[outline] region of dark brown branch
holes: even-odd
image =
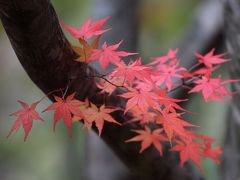
[[[102,104],[104,98],[97,94],[98,90],[95,85],[94,79],[84,78],[89,75],[94,75],[94,71],[85,64],[74,62],[75,55],[63,34],[61,29],[55,12],[49,0],[0,0],[0,16],[5,29],[18,58],[31,79],[45,94],[55,89],[65,87],[70,79],[72,82],[68,92],[69,93],[76,91],[79,99],[83,100],[87,97],[92,101],[98,104]],[[198,179],[193,172],[188,166],[181,168],[175,160],[175,156],[168,154],[162,158],[153,148],[140,155],[139,152],[139,147],[133,143],[126,144],[124,141],[133,135],[130,130],[137,125],[131,124],[120,126],[106,124],[101,138],[111,147],[118,156],[131,170],[135,174],[141,179],[152,180],[150,179],[179,180]],[[122,102],[119,98],[113,96],[107,99],[107,104],[112,105],[117,105],[121,106]],[[114,113],[115,118],[122,123],[128,118],[124,116],[122,112]],[[84,77],[80,79],[75,77]]]

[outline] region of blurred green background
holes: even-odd
[[[43,114],[44,123],[34,123],[34,127],[25,143],[23,141],[23,129],[19,130],[14,136],[9,139],[5,139],[15,119],[7,115],[12,112],[16,111],[20,107],[16,100],[23,100],[30,103],[42,97],[43,93],[33,84],[24,71],[16,57],[7,37],[1,26],[0,29],[0,52],[1,56],[0,65],[0,118],[1,122],[0,129],[0,180],[7,180],[74,180],[82,178],[83,170],[85,164],[84,159],[84,154],[85,138],[86,132],[82,130],[80,125],[75,124],[73,128],[73,135],[72,140],[68,138],[67,130],[63,123],[59,123],[54,134],[52,130],[52,113],[47,113]],[[141,5],[138,12],[140,21],[139,34],[139,50],[144,58],[148,58],[160,55],[166,53],[168,49],[176,45],[187,24],[191,21],[193,12],[199,2],[196,0],[170,0],[158,1],[151,0],[149,1],[141,1]],[[221,141],[224,133],[223,131],[226,105],[222,103],[210,103],[206,106],[204,102],[197,96],[193,102],[189,105],[189,109],[197,113],[197,115],[192,115],[189,119],[202,126],[200,132],[215,137]],[[92,16],[94,3],[90,1],[78,0],[51,0],[55,8],[60,19],[73,26],[80,26],[85,19]],[[208,161],[204,161],[206,173],[209,180],[218,179],[218,171],[213,162]],[[39,107],[39,110],[43,110],[50,102],[46,99],[44,102],[45,106]],[[71,41],[73,40],[67,35]]]

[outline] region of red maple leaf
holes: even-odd
[[[205,55],[204,56],[199,54],[195,54],[196,57],[199,58],[199,63],[203,63],[206,67],[211,68],[213,67],[213,65],[225,63],[223,62],[226,62],[230,60],[228,59],[221,58],[227,53],[220,54],[218,55],[214,55],[214,53],[215,49],[213,49]]]
[[[161,114],[158,114],[156,122],[160,124],[162,124],[164,130],[167,135],[168,138],[171,143],[171,139],[172,140],[174,134],[187,137],[188,135],[187,130],[186,132],[185,127],[198,127],[185,121],[181,119],[180,118],[180,114],[179,114],[175,112],[169,112],[169,109],[167,108],[165,108],[162,112]]]
[[[129,92],[124,93],[119,95],[120,96],[128,99],[124,113],[125,113],[136,106],[142,111],[145,112],[151,107],[155,108],[159,108],[157,103],[156,100],[158,100],[158,96],[152,92],[145,91],[139,90],[139,91],[133,88],[128,88]]]
[[[111,113],[119,109],[117,108],[106,108],[105,105],[102,105],[99,109],[95,104],[91,103],[91,107],[88,108],[88,116],[84,116],[85,120],[89,123],[87,124],[91,126],[94,121],[99,132],[99,136],[100,136],[104,125],[104,121],[110,122],[113,123],[120,125],[122,125],[116,121],[110,114]]]
[[[102,45],[102,49],[96,49],[92,50],[92,53],[90,58],[88,59],[91,61],[99,60],[100,65],[104,73],[109,63],[115,64],[119,62],[120,62],[120,57],[124,57],[137,54],[138,53],[128,53],[124,51],[116,51],[122,42],[121,40],[119,43],[114,45],[108,46],[106,42]]]
[[[183,166],[185,162],[189,159],[190,159],[198,166],[201,171],[203,170],[201,161],[201,157],[203,153],[201,144],[196,143],[191,141],[187,141],[183,143],[184,142],[178,141],[177,140],[177,144],[173,147],[172,146],[171,151],[179,151],[180,153],[180,158],[181,166]]]
[[[167,95],[167,90],[165,89],[158,89],[156,90],[155,90],[159,98],[159,101],[162,106],[163,104],[166,109],[167,107],[170,112],[176,112],[176,110],[186,111],[184,112],[188,111],[187,110],[183,108],[179,105],[176,103],[181,102],[187,101],[187,99],[176,99],[172,98]]]
[[[129,111],[132,117],[127,123],[139,122],[142,125],[144,125],[151,122],[151,123],[155,123],[156,118],[156,114],[155,112],[151,112],[149,111],[146,113],[145,113],[142,111],[136,106],[134,107],[136,108],[133,108]]]
[[[16,132],[21,125],[23,126],[25,133],[24,140],[25,142],[28,135],[31,130],[33,122],[33,120],[38,120],[43,121],[39,114],[35,109],[38,104],[41,101],[38,101],[34,103],[30,106],[26,103],[22,101],[18,101],[21,105],[24,108],[17,111],[9,115],[14,116],[18,117],[17,118],[17,119],[14,123],[7,137],[9,137],[14,131]]]
[[[78,117],[83,117],[82,113],[79,108],[80,105],[84,104],[84,103],[76,99],[74,99],[75,93],[74,93],[70,95],[65,99],[61,98],[62,97],[54,96],[54,97],[56,101],[45,109],[43,112],[51,110],[54,110],[54,131],[57,123],[58,122],[59,122],[62,117],[64,121],[64,122],[68,129],[69,135],[70,136],[71,136],[72,130],[71,128],[72,124],[72,115],[74,115]]]
[[[109,16],[102,19],[96,21],[92,23],[92,19],[90,18],[85,21],[79,29],[74,28],[70,26],[63,24],[64,29],[71,33],[72,36],[78,39],[81,38],[85,37],[87,38],[91,38],[91,37],[96,35],[100,35],[110,30],[110,29],[103,30],[101,29],[102,27],[105,23],[110,17]]]
[[[126,141],[127,142],[134,142],[143,141],[141,142],[141,146],[140,153],[142,153],[142,152],[153,144],[156,149],[157,149],[161,156],[162,154],[162,147],[161,142],[163,141],[167,141],[167,138],[163,135],[161,134],[162,130],[163,129],[156,129],[152,131],[151,131],[149,127],[145,126],[145,130],[132,130],[132,131],[137,133],[140,134]]]
[[[221,155],[223,151],[222,150],[219,146],[215,147],[212,147],[212,143],[216,142],[214,141],[216,140],[212,138],[207,136],[205,136],[201,138],[203,139],[205,144],[205,148],[203,152],[203,156],[206,157],[213,159],[216,163],[216,164],[220,164],[219,154],[220,155]]]

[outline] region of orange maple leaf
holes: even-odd
[[[98,48],[98,44],[101,36],[100,35],[96,37],[97,38],[93,40],[91,44],[90,44],[85,40],[81,38],[79,38],[79,41],[82,46],[83,47],[74,46],[72,45],[73,50],[80,56],[74,61],[89,63],[89,59],[92,53],[93,48],[94,49],[97,49]]]
[[[134,142],[143,141],[141,142],[141,146],[140,153],[141,153],[153,144],[153,146],[157,149],[161,156],[162,154],[162,147],[161,142],[163,141],[167,141],[167,138],[163,135],[161,134],[162,130],[163,129],[156,129],[152,131],[151,131],[149,127],[145,126],[145,129],[143,130],[132,130],[132,131],[137,133],[140,134],[126,141],[127,142]]]
[[[94,121],[99,132],[99,136],[100,136],[104,125],[104,121],[110,122],[113,123],[120,125],[122,125],[114,119],[110,114],[111,113],[118,110],[118,108],[106,108],[105,105],[102,105],[99,109],[95,104],[91,103],[91,107],[88,108],[88,115],[83,118],[88,122],[88,126],[91,126]]]

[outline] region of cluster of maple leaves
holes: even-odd
[[[118,93],[117,96],[126,99],[125,109],[121,109],[117,107],[108,107],[103,104],[99,107],[93,103],[87,100],[83,102],[74,98],[74,93],[65,98],[63,97],[54,96],[56,101],[46,108],[43,112],[51,110],[54,111],[54,130],[57,123],[62,119],[67,127],[70,137],[71,133],[72,122],[83,121],[86,128],[90,129],[94,123],[101,135],[105,121],[119,125],[122,125],[110,115],[115,111],[121,111],[131,117],[128,123],[139,123],[143,129],[133,129],[132,131],[137,134],[125,142],[140,142],[141,146],[140,153],[153,145],[160,154],[163,155],[163,144],[170,143],[170,151],[175,151],[179,152],[181,165],[190,159],[202,170],[201,157],[205,157],[210,158],[218,164],[220,163],[219,156],[222,152],[221,148],[211,146],[216,141],[211,137],[199,135],[193,132],[192,129],[198,127],[185,121],[181,116],[188,111],[178,104],[188,99],[175,99],[169,96],[168,93],[180,88],[188,89],[188,93],[201,93],[206,102],[211,100],[218,101],[223,101],[225,96],[230,96],[233,94],[224,85],[227,83],[237,82],[239,80],[222,80],[221,77],[213,77],[213,73],[221,64],[230,61],[222,57],[226,54],[215,55],[213,49],[205,55],[196,54],[197,62],[192,68],[188,69],[180,66],[180,62],[177,57],[178,49],[170,49],[166,55],[153,58],[150,63],[143,65],[141,58],[125,63],[125,61],[121,58],[138,54],[117,50],[123,41],[109,46],[105,41],[101,48],[98,47],[100,36],[111,29],[102,29],[108,17],[92,22],[91,18],[85,21],[79,29],[74,28],[64,24],[63,27],[74,37],[79,41],[80,46],[71,46],[80,55],[75,61],[88,64],[97,60],[101,68],[102,74],[96,83],[101,92],[110,96],[114,93]],[[42,120],[39,114],[36,110],[36,106],[42,101],[40,100],[30,105],[24,102],[20,101],[19,102],[23,108],[11,114],[17,118],[10,131],[9,136],[21,126],[25,129],[25,141],[31,129],[34,120]],[[105,75],[106,69],[110,64],[114,66],[113,70]],[[121,91],[116,91],[116,89],[121,89]]]

